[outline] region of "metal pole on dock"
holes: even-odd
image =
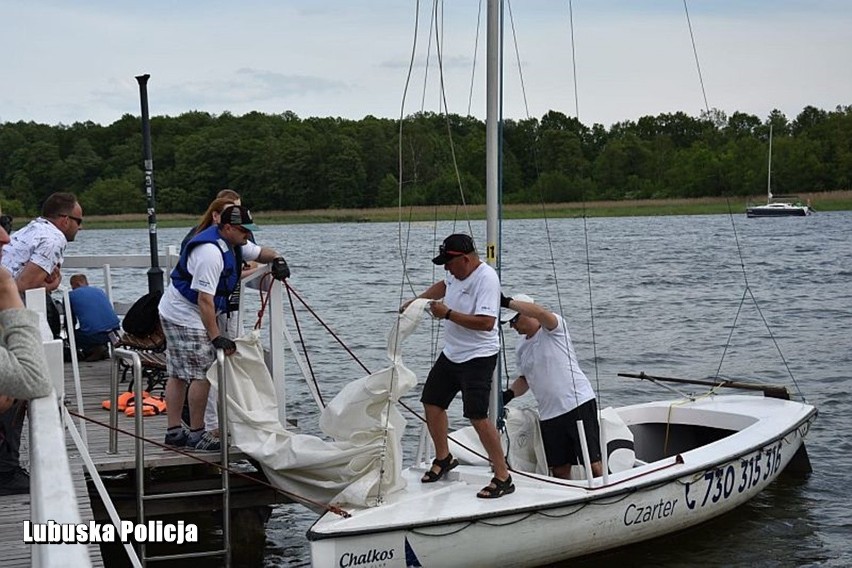
[[[149,293],[157,291],[162,292],[164,288],[163,279],[163,272],[159,265],[159,258],[157,240],[157,232],[155,202],[155,189],[153,177],[153,163],[147,91],[147,82],[150,76],[149,74],[135,76],[140,88],[142,130],[143,140],[143,155],[145,175],[145,188],[147,199],[147,207],[151,264],[148,273],[148,287]]]

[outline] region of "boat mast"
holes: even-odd
[[[767,203],[771,203],[773,197],[771,189],[771,169],[772,147],[772,141],[773,127],[770,122],[769,140],[768,163],[767,188],[768,195],[768,199]]]
[[[500,0],[488,0],[487,7],[486,84],[486,189],[487,237],[486,260],[496,269],[499,265],[497,261],[499,226],[499,123],[501,92],[500,71]]]
[[[486,226],[486,261],[499,272],[499,163],[499,125],[501,94],[501,82],[500,78],[501,64],[500,36],[501,20],[501,0],[487,0],[486,80],[486,211],[487,215]],[[499,405],[497,398],[500,393],[499,374],[499,364],[492,383],[489,417],[496,424]]]

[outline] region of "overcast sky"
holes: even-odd
[[[252,111],[360,119],[367,115],[397,118],[400,114],[415,32],[416,0],[166,0],[0,0],[0,122],[24,120],[52,124],[91,121],[108,125],[125,114],[140,115],[139,91],[135,75],[150,73],[148,88],[150,115],[176,115],[193,110],[240,115]],[[705,107],[682,0],[573,0],[579,115],[575,109],[568,0],[514,0],[512,9],[526,97],[523,102],[511,28],[506,25],[505,117],[539,117],[550,108],[608,127],[614,122],[678,110],[697,117]],[[791,121],[807,104],[827,110],[852,103],[852,0],[689,0],[688,6],[709,106],[730,114],[739,110],[765,119],[772,109],[780,109]],[[440,20],[444,81],[449,112],[471,114],[484,117],[484,17],[477,51],[475,47],[479,0],[444,0]],[[404,104],[405,113],[439,110],[438,68],[433,38],[428,54],[431,1],[421,1],[416,61]],[[470,85],[475,61],[472,97]]]

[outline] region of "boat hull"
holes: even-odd
[[[765,206],[747,207],[747,218],[770,217],[802,217],[811,214],[810,207],[804,206],[771,207]]]
[[[592,489],[574,481],[570,486],[553,484],[552,478],[516,476],[517,492],[495,501],[476,499],[477,484],[488,478],[463,469],[452,480],[440,482],[442,492],[403,504],[381,526],[365,520],[376,510],[356,511],[351,519],[335,519],[326,514],[308,531],[314,566],[506,566],[535,566],[603,551],[669,534],[713,519],[748,501],[776,479],[799,450],[816,411],[811,406],[796,421],[770,434],[767,422],[760,421],[724,440],[610,476],[609,484],[602,487],[598,479]],[[410,509],[417,508],[419,522],[406,522]],[[408,481],[415,484],[420,471],[412,471]],[[742,443],[749,437],[757,436],[754,443]],[[739,445],[741,452],[729,450]],[[761,432],[746,433],[751,428]]]

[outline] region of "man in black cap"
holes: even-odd
[[[257,228],[248,209],[238,205],[229,205],[222,211],[218,225],[214,225],[196,234],[182,251],[177,265],[171,274],[171,281],[159,304],[159,312],[166,341],[167,370],[169,377],[166,388],[168,425],[165,444],[174,447],[185,447],[199,451],[217,451],[221,448],[219,439],[204,430],[204,412],[210,385],[206,378],[206,372],[215,360],[216,349],[222,348],[227,356],[236,352],[236,344],[222,333],[217,322],[217,315],[228,309],[228,300],[240,281],[241,267],[237,261],[236,248],[240,248],[243,260],[271,263],[270,270],[274,278],[282,281],[291,275],[285,259],[273,249],[259,246],[249,239]],[[187,393],[190,413],[190,432],[185,432],[181,425],[181,414]]]
[[[465,234],[452,234],[444,240],[433,263],[444,267],[448,277],[435,283],[418,297],[431,299],[430,310],[434,318],[445,320],[445,342],[442,352],[429,373],[421,398],[424,405],[427,425],[436,450],[436,458],[421,480],[424,483],[436,482],[459,463],[449,452],[447,408],[458,392],[462,392],[464,415],[470,420],[487,452],[494,471],[494,479],[476,495],[482,498],[497,498],[513,492],[515,488],[508,470],[497,429],[488,417],[491,382],[499,351],[498,322],[500,306],[500,281],[493,268],[479,259],[472,238]]]

